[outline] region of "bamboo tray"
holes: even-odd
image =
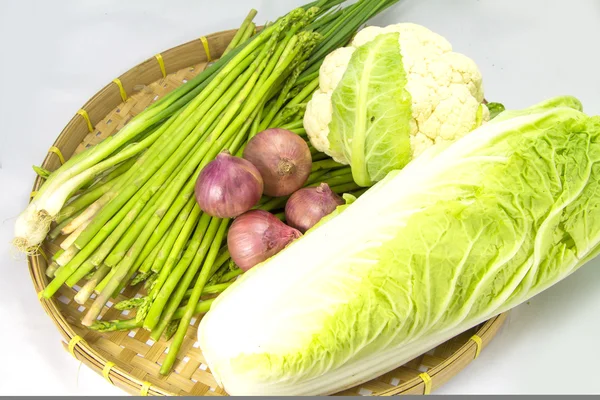
[[[80,286],[69,288],[64,285],[52,300],[41,300],[41,305],[54,322],[65,340],[64,346],[74,357],[105,377],[111,383],[132,394],[151,395],[226,395],[225,391],[219,387],[208,369],[195,338],[200,317],[194,318],[172,372],[167,376],[161,376],[158,371],[170,344],[163,339],[155,342],[149,338],[149,332],[141,328],[128,332],[100,333],[88,330],[79,323],[82,314],[91,304],[93,298],[81,306],[72,299]],[[133,117],[154,101],[198,74],[212,60],[220,56],[235,33],[235,29],[212,34],[165,51],[139,64],[105,86],[77,112],[55,141],[43,163],[43,167],[52,171],[71,156],[115,133]],[[506,317],[502,314],[452,339],[423,355],[376,379],[340,393],[337,395],[377,395],[426,394],[442,385],[475,359],[496,334]],[[48,258],[59,248],[56,244],[45,242],[37,255],[28,255],[28,263],[35,290],[39,293],[49,283],[45,273]],[[118,301],[135,296],[139,289],[128,286],[118,297],[107,304],[102,313],[103,319],[123,319],[132,317],[134,312],[120,311],[110,307]],[[37,177],[32,191],[40,187],[42,179]]]

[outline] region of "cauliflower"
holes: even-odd
[[[335,113],[332,95],[345,76],[348,66],[357,50],[384,34],[397,32],[401,58],[399,64],[405,78],[404,89],[408,94],[405,107],[410,107],[406,127],[409,137],[411,159],[418,156],[434,144],[453,141],[463,136],[485,121],[489,120],[489,111],[483,103],[482,76],[476,64],[469,58],[461,54],[453,52],[451,44],[441,36],[422,26],[410,23],[401,23],[384,27],[367,27],[360,31],[349,46],[335,50],[326,57],[320,69],[319,88],[313,95],[307,106],[304,118],[304,126],[312,144],[315,148],[329,155],[336,161],[353,166],[351,150],[356,148],[352,145],[342,146],[330,143],[332,139],[330,133],[332,117]],[[366,114],[374,113],[366,109]]]

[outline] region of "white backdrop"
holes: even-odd
[[[304,1],[246,0],[134,0],[56,1],[0,0],[0,394],[93,395],[123,394],[85,366],[80,366],[60,345],[61,337],[38,303],[24,259],[14,259],[9,249],[14,219],[26,204],[34,176],[31,165],[40,163],[55,138],[82,104],[108,82],[133,66],[161,51],[211,32],[237,27],[252,6],[258,10],[257,23],[270,20]],[[600,2],[596,0],[561,1],[523,0],[401,0],[399,4],[371,23],[378,25],[400,22],[420,23],[447,37],[457,50],[471,56],[482,69],[488,101],[501,101],[509,108],[520,108],[557,94],[572,94],[581,99],[587,112],[600,115],[600,54],[597,41],[600,36]],[[436,393],[600,393],[596,361],[600,356],[600,262],[598,258],[564,281],[511,312],[504,328],[479,358]]]

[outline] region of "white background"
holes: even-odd
[[[203,0],[136,1],[108,0],[84,1],[0,0],[0,394],[95,395],[122,394],[85,366],[81,366],[60,346],[61,337],[38,303],[24,259],[14,259],[8,246],[15,217],[25,207],[34,177],[31,165],[40,163],[56,137],[81,105],[108,82],[133,66],[158,52],[208,33],[238,26],[252,6],[259,11],[256,21],[261,23],[282,14],[302,1],[232,0],[211,1]],[[600,115],[600,1],[494,0],[401,0],[399,4],[371,23],[378,25],[408,21],[422,24],[447,37],[457,50],[471,56],[483,71],[487,100],[503,102],[509,108],[525,107],[553,95],[572,94],[582,101],[587,112]],[[597,361],[600,357],[600,260],[595,260],[569,278],[513,311],[501,332],[479,358],[436,393],[600,393]]]

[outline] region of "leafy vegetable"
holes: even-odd
[[[200,324],[199,341],[211,371],[231,395],[312,395],[333,393],[379,376],[454,336],[525,301],[568,276],[600,252],[600,118],[584,115],[576,98],[559,97],[524,110],[507,111],[470,134],[443,148],[435,146],[401,170],[389,174],[337,215],[330,218],[272,258],[250,270],[220,296]]]
[[[404,167],[410,160],[410,134],[409,123],[411,116],[411,98],[405,87],[407,81],[399,48],[398,33],[391,33],[378,36],[372,41],[358,48],[354,53],[340,83],[332,94],[333,113],[328,137],[333,153],[343,153],[352,166],[352,172],[355,182],[362,186],[371,186],[373,182],[381,180],[389,171]]]
[[[487,103],[486,105],[489,111],[490,116],[490,120],[496,117],[497,115],[505,110],[505,108],[503,104],[495,102],[490,102],[492,103]]]

